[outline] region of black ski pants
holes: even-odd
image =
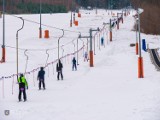
[[[25,87],[23,88],[19,88],[19,96],[18,97],[20,102],[21,98],[21,94],[23,93],[23,99],[26,100],[27,98],[26,96],[26,92]]]
[[[61,74],[61,78],[63,81],[63,76],[62,71],[58,71],[57,78],[59,81],[59,77]]]
[[[41,89],[41,85],[42,83],[44,90],[45,88],[45,83],[43,79],[40,79],[39,82],[39,89]]]
[[[72,66],[72,70],[75,70],[73,69],[77,70],[77,68],[76,64],[73,64]]]

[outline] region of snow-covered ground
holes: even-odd
[[[39,22],[39,15],[18,15],[19,17],[23,17],[26,21],[23,29],[19,33],[19,72],[27,72],[26,78],[29,84],[29,90],[27,90],[27,102],[18,102],[18,85],[16,81],[16,76],[11,76],[16,73],[16,32],[21,27],[22,21],[14,16],[6,15],[6,47],[6,63],[0,64],[0,78],[5,77],[7,78],[0,80],[0,120],[36,120],[34,119],[43,120],[160,120],[160,74],[151,63],[148,52],[141,51],[142,53],[144,64],[144,78],[138,79],[138,57],[135,53],[135,47],[130,47],[130,43],[135,43],[136,39],[136,35],[134,31],[132,31],[134,23],[133,15],[135,11],[131,11],[131,15],[124,18],[124,24],[120,23],[120,30],[114,29],[113,32],[113,41],[109,42],[109,37],[108,28],[101,32],[96,34],[95,39],[95,49],[96,55],[94,55],[94,67],[89,67],[89,63],[83,61],[83,53],[87,48],[87,39],[78,40],[79,49],[81,49],[78,54],[79,58],[78,71],[72,71],[71,66],[72,68],[71,60],[74,55],[70,54],[77,50],[77,39],[80,31],[82,36],[89,36],[89,28],[97,29],[97,27],[102,28],[104,23],[108,22],[111,17],[105,10],[98,10],[98,14],[96,16],[95,11],[86,11],[82,10],[82,18],[76,18],[79,22],[79,27],[74,26],[70,29],[70,13],[64,14],[42,14],[42,23],[48,26],[42,26],[43,30],[50,30],[50,39],[38,39],[39,25],[35,23],[35,22]],[[64,59],[62,59],[64,67],[63,72],[65,80],[57,81],[55,68],[56,62],[54,62],[57,58],[57,43],[58,39],[62,34],[62,30],[52,28],[55,27],[65,29],[64,36],[60,41],[60,57],[67,55]],[[46,86],[46,90],[38,91],[37,68],[52,62],[45,69],[46,73],[45,78]],[[146,43],[151,47],[159,47],[158,44],[160,43],[159,36],[141,34],[142,39],[146,39]],[[99,40],[101,37],[105,37],[105,46],[99,46]],[[26,68],[26,57],[23,52],[27,50],[26,54],[28,55],[28,63]],[[4,113],[5,110],[9,110],[10,113],[7,117]],[[0,25],[2,29],[2,19],[0,19]],[[84,47],[83,46],[83,41],[85,45],[84,50],[80,48]],[[2,32],[0,32],[0,38],[2,38]],[[47,56],[46,51],[49,55],[49,59]],[[1,39],[0,44],[3,44]],[[34,21],[33,23],[28,21]]]

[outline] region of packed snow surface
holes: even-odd
[[[81,32],[81,36],[89,36],[89,28],[95,29],[99,28],[102,29],[104,25],[103,23],[108,23],[110,18],[112,18],[111,11],[101,10],[98,10],[98,14],[95,14],[95,10],[91,11],[81,10],[82,17],[78,18],[76,13],[76,19],[79,22],[79,26],[70,27],[70,13],[58,14],[42,14],[42,20],[43,38],[39,40],[39,15],[6,15],[5,33],[6,55],[6,62],[1,64],[0,65],[0,78],[5,77],[7,78],[0,80],[0,120],[80,120],[160,120],[160,73],[155,68],[151,62],[149,55],[149,53],[142,50],[142,54],[144,66],[144,78],[138,78],[138,57],[135,52],[135,47],[130,47],[130,44],[136,42],[136,34],[133,28],[135,22],[133,16],[135,13],[131,10],[129,15],[124,18],[124,23],[120,22],[120,28],[118,31],[116,27],[113,30],[113,41],[109,42],[109,29],[107,24],[101,32],[93,32],[93,41],[95,44],[93,45],[94,57],[94,67],[89,67],[89,62],[84,62],[83,53],[91,48],[89,43],[87,46],[87,38],[78,39],[78,71],[72,71],[72,58],[75,56],[77,60],[77,54],[71,54],[77,51],[77,38]],[[11,76],[16,74],[16,31],[22,27],[22,20],[16,17],[21,17],[25,20],[23,29],[18,32],[19,58],[19,73],[29,72],[26,76],[29,85],[29,89],[27,91],[27,102],[18,102],[18,86],[16,76]],[[58,54],[58,39],[63,33],[62,29],[64,29],[64,36],[59,41],[60,46],[59,51],[61,57],[65,56],[62,60],[64,68],[63,67],[64,80],[57,80],[56,66]],[[36,68],[49,64],[45,69],[46,73],[45,78],[46,90],[38,90],[37,72]],[[146,40],[146,43],[151,47],[157,48],[160,43],[160,36],[149,35],[141,34],[141,38]],[[44,30],[49,30],[50,36],[49,40],[44,38]],[[100,41],[101,37],[104,37],[105,42],[104,46],[101,46]],[[0,20],[0,29],[3,26],[2,17]],[[9,110],[10,114],[5,116],[5,110]],[[114,13],[121,12],[121,10],[117,11],[112,11]],[[26,61],[25,53],[28,57],[28,61]],[[2,36],[2,29],[0,33],[0,39]],[[1,40],[0,44],[2,44],[2,39]]]

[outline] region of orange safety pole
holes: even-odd
[[[5,62],[6,61],[5,58],[6,58],[5,55],[6,51],[5,53],[5,47],[2,47],[2,58],[1,62]]]
[[[93,62],[93,51],[90,51],[90,67],[94,67]]]
[[[73,22],[75,25],[75,12],[74,10],[73,17]]]
[[[138,78],[144,78],[143,63],[143,59],[144,58],[140,57],[138,59]]]
[[[112,31],[110,31],[110,42],[112,42]]]
[[[72,21],[70,21],[70,27],[72,27]]]
[[[117,29],[119,29],[119,19],[117,19]]]
[[[140,16],[139,12],[137,12],[138,14],[138,24],[139,38],[139,44],[138,48],[139,46],[139,51],[138,64],[138,78],[144,78],[143,65],[143,59],[141,53],[141,39],[140,32],[141,34],[140,29]]]
[[[112,41],[112,29],[111,22],[111,18],[110,20],[110,41]]]
[[[119,23],[118,12],[117,15],[117,29],[119,29]]]
[[[71,16],[70,23],[70,27],[72,27],[72,9],[71,11]]]
[[[117,29],[119,29],[119,21],[118,24],[117,28],[118,27]]]
[[[42,38],[42,31],[43,30],[39,29],[39,38]]]
[[[79,13],[78,12],[78,17],[81,18],[81,14]]]
[[[138,43],[136,43],[136,55],[138,55]]]

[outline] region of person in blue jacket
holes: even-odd
[[[87,50],[84,54],[84,62],[87,61],[87,63],[89,59],[88,58],[88,54]]]
[[[105,45],[104,44],[104,39],[105,38],[101,37],[101,46]]]
[[[38,73],[37,80],[39,80],[39,90],[41,90],[41,84],[43,84],[43,88],[45,91],[45,82],[44,75],[45,77],[45,72],[43,67],[41,67],[39,72]]]

